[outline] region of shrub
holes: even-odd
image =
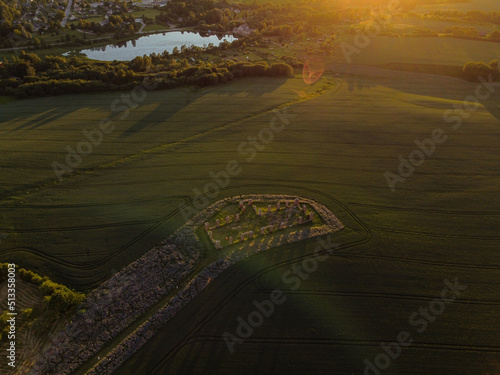
[[[491,75],[493,81],[497,81],[499,77],[498,62],[492,61],[489,65],[481,61],[477,62],[472,61],[465,64],[463,68],[463,72],[465,80],[473,81],[477,81],[481,77],[484,79],[488,80]]]
[[[271,76],[280,76],[289,77],[293,76],[294,72],[292,67],[289,65],[285,63],[275,63],[270,66],[268,70],[268,74]]]

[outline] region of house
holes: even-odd
[[[251,34],[256,29],[251,29],[246,23],[242,25],[233,29],[233,33],[234,35],[247,36]]]

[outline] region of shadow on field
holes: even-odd
[[[245,89],[240,91],[250,97],[260,97],[264,94],[273,92],[279,88],[287,82],[288,78],[269,78],[261,77],[257,79],[254,78],[246,79],[239,85],[236,87],[244,87]],[[238,93],[238,91],[228,93],[223,90],[221,90],[222,93],[233,94]],[[232,85],[233,88],[237,85]],[[238,81],[235,82],[238,83]]]
[[[467,96],[475,96],[476,89],[480,83],[474,82],[469,82],[462,79],[448,76],[409,72],[394,70],[373,66],[367,66],[350,64],[331,64],[330,69],[339,75],[347,83],[349,91],[359,91],[372,88],[377,86],[384,87],[404,93],[438,98],[447,100],[464,101]],[[489,99],[480,102],[500,123],[500,107],[498,104],[500,97],[500,86],[494,86],[495,91],[491,95]],[[444,109],[453,109],[452,105],[445,104]],[[481,93],[487,89],[482,88]]]
[[[57,120],[71,113],[73,110],[64,110],[58,107],[56,107],[49,110],[38,115],[34,118],[20,125],[16,128],[11,130],[10,132],[13,132],[21,130],[30,130],[38,128],[43,126],[49,123]]]
[[[487,101],[482,103],[485,107],[490,113],[490,114],[498,120],[497,126],[500,127],[500,105],[498,105],[500,98],[500,94],[498,94],[493,96],[494,99],[491,99]]]
[[[207,87],[195,90],[190,87],[181,89],[180,95],[177,101],[165,103],[161,102],[157,102],[156,108],[149,110],[145,116],[138,120],[121,134],[119,138],[125,138],[133,135],[148,128],[155,127],[166,121],[189,105],[204,97],[221,98],[219,104],[221,107],[225,105],[224,98],[242,94],[246,97],[256,98],[261,97],[265,94],[274,92],[287,82],[287,78],[252,78],[237,80],[227,84],[223,84],[213,87]],[[137,109],[133,109],[130,111],[140,111],[141,104]],[[142,104],[153,104],[147,100]]]

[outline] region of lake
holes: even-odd
[[[91,59],[106,61],[111,61],[115,60],[122,61],[130,61],[138,56],[148,55],[152,53],[163,53],[165,50],[171,53],[175,47],[181,48],[182,45],[204,47],[211,43],[216,46],[225,41],[231,42],[238,39],[231,35],[211,35],[203,36],[196,32],[177,31],[169,32],[144,36],[132,41],[125,42],[90,48],[78,51]]]

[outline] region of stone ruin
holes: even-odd
[[[253,198],[245,200],[239,200],[238,205],[239,212],[232,215],[227,215],[224,220],[216,219],[213,227],[208,221],[204,223],[204,228],[216,249],[220,249],[224,246],[233,244],[254,238],[254,231],[249,231],[238,234],[235,239],[233,236],[225,237],[224,241],[214,238],[214,229],[222,228],[227,225],[240,222],[242,218],[246,216],[246,207],[251,206],[256,215],[260,217],[267,217],[270,222],[267,226],[260,227],[260,235],[264,235],[295,226],[309,224],[313,221],[314,216],[314,212],[307,213],[307,205],[298,198],[291,199],[284,199],[284,208],[282,205],[283,200],[278,199],[275,205],[275,209],[273,212],[273,204],[267,204],[267,211],[264,212],[265,209],[257,207]],[[292,215],[301,214],[296,220],[292,222]],[[286,215],[286,220],[284,221],[283,215]],[[258,202],[263,203],[259,200]]]

